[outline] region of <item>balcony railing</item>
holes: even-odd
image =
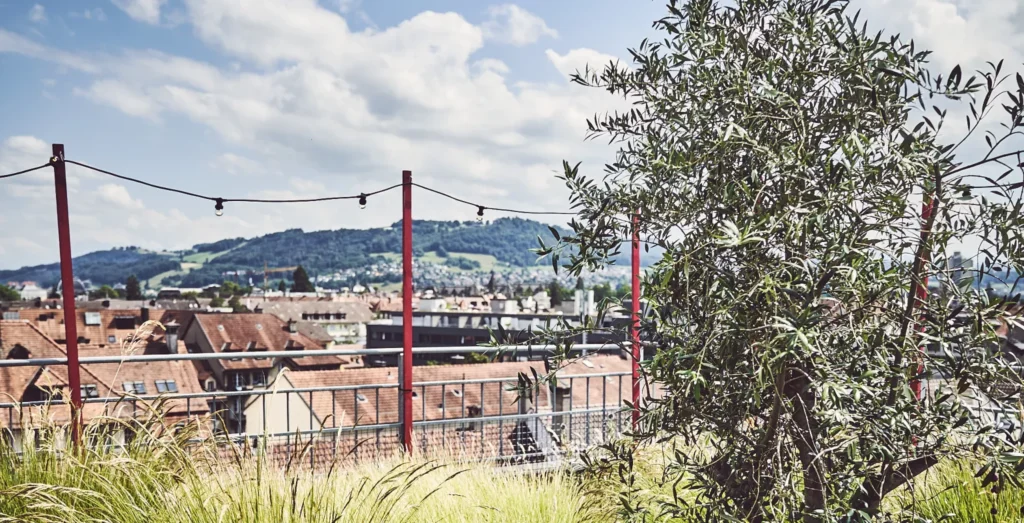
[[[630,428],[630,412],[624,408],[632,392],[632,372],[569,373],[566,369],[553,375],[557,378],[524,387],[517,374],[434,381],[416,381],[417,370],[425,367],[413,367],[413,412],[402,412],[400,364],[384,382],[305,387],[295,386],[289,377],[317,371],[283,371],[264,389],[147,395],[120,395],[120,391],[100,391],[101,397],[84,399],[82,409],[87,418],[141,418],[152,414],[149,406],[162,403],[169,423],[205,420],[206,436],[236,446],[223,452],[263,453],[276,462],[292,464],[297,458],[312,467],[342,458],[358,460],[397,455],[404,449],[400,436],[403,422],[410,417],[413,428],[412,450],[420,454],[511,462],[532,462],[556,460],[569,453],[619,437]],[[70,418],[68,405],[52,401],[0,403],[0,425],[19,446],[35,444],[29,434],[43,423],[66,424]],[[80,365],[169,361],[302,358],[303,352],[170,354],[82,357]],[[511,346],[496,348],[487,347],[413,348],[414,355],[497,351],[502,354],[542,356],[551,354],[550,348]],[[401,357],[402,349],[345,349],[308,351],[307,356],[360,356],[389,355]],[[67,358],[43,358],[23,360],[0,360],[0,367],[67,365]],[[599,345],[578,345],[572,348],[575,355],[619,349],[613,344]]]

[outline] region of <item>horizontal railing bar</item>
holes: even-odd
[[[282,438],[290,436],[329,435],[336,433],[398,429],[401,425],[400,421],[393,423],[383,423],[368,425],[362,425],[335,427],[325,427],[321,429],[305,430],[277,433],[266,434],[260,433],[233,433],[214,437],[213,442],[220,438],[230,440],[235,443],[254,437],[261,438]],[[199,442],[208,441],[207,439],[197,438],[192,438],[188,442]]]
[[[518,376],[513,377],[501,378],[486,378],[436,381],[414,382],[413,387],[450,385],[475,384],[501,382],[518,382]],[[587,378],[600,378],[609,377],[630,376],[631,374],[627,372],[619,373],[584,374],[564,375],[557,375],[557,380]]]
[[[79,364],[140,363],[170,361],[241,360],[285,359],[299,359],[307,357],[397,355],[402,354],[402,348],[383,348],[381,349],[341,349],[290,351],[230,352],[205,353],[98,356],[87,356],[79,359]],[[505,346],[466,346],[413,348],[413,354],[510,352],[515,353],[530,351],[541,353],[552,353],[555,349],[547,346],[535,347],[509,345]],[[34,358],[30,359],[8,359],[0,360],[0,368],[5,367],[64,365],[68,364],[68,358]],[[573,352],[607,350],[621,348],[613,344],[579,344],[569,348]]]
[[[451,418],[435,420],[427,420],[413,421],[414,427],[419,426],[430,426],[460,423],[495,423],[505,421],[511,421],[584,414],[604,413],[609,414],[614,414],[618,411],[607,408],[592,408],[586,409],[520,414],[509,414],[497,416],[475,417]]]
[[[396,382],[386,384],[370,384],[318,387],[292,388],[283,390],[267,389],[250,389],[238,391],[213,391],[193,393],[173,393],[162,395],[128,395],[113,397],[83,398],[83,403],[91,404],[98,403],[128,403],[134,401],[179,400],[190,399],[210,399],[255,396],[295,394],[315,392],[331,392],[388,389],[400,387]],[[412,387],[435,387],[442,386],[513,382],[518,381],[517,377],[468,379],[460,380],[414,382]],[[618,377],[631,376],[628,372],[616,373],[557,375],[558,380],[593,378]],[[0,408],[35,407],[49,405],[65,405],[64,401],[34,401],[36,402],[0,403]]]

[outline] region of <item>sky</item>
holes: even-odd
[[[567,192],[556,176],[563,160],[582,163],[584,171],[597,174],[615,151],[606,142],[586,140],[586,118],[624,104],[604,92],[570,84],[569,74],[587,65],[599,67],[615,59],[628,66],[628,49],[654,33],[650,23],[666,12],[659,0],[571,0],[492,3],[482,0],[246,0],[0,0],[0,174],[45,163],[53,142],[65,144],[67,158],[156,183],[226,198],[301,198],[364,193],[401,182],[401,170],[411,170],[415,181],[488,206],[567,211]],[[292,228],[310,230],[388,226],[401,218],[399,192],[372,197],[363,211],[352,201],[304,205],[227,204],[223,217],[216,217],[211,203],[138,186],[68,166],[72,245],[76,254],[128,244],[156,250],[181,248],[228,237],[249,237]],[[948,70],[958,62],[971,69],[1000,56],[1015,65],[1024,60],[1024,8],[1022,0],[853,0],[873,26],[913,38],[920,47],[933,49],[936,70]],[[57,261],[55,206],[50,169],[0,182],[0,269]],[[421,191],[414,195],[414,216],[419,219],[474,220],[477,210]]]

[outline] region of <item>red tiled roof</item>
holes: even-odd
[[[250,313],[234,314],[197,314],[193,320],[199,325],[215,351],[221,352],[224,345],[230,343],[229,350],[240,352],[264,351],[277,352],[287,352],[291,355],[300,356],[324,349],[316,341],[298,332],[293,333],[288,331],[286,323],[272,314]],[[336,356],[303,356],[289,360],[297,367],[326,366],[338,366],[345,362]],[[226,370],[258,369],[271,369],[274,362],[270,359],[242,359],[237,361],[220,360]],[[250,343],[255,343],[254,348],[249,349]]]
[[[112,409],[124,395],[123,382],[141,382],[145,384],[146,396],[162,395],[156,384],[156,380],[174,380],[180,394],[201,392],[194,367],[186,362],[149,362],[136,363],[89,364],[81,366],[81,382],[82,386],[95,385],[99,397],[112,399],[114,404],[86,403],[83,409],[83,418],[87,421],[97,416],[109,415],[130,416],[134,409],[139,415],[148,411],[150,405],[161,402],[148,400],[131,401],[131,410],[124,401],[116,407],[116,414]],[[0,403],[19,402],[26,389],[33,383],[42,388],[66,388],[68,380],[65,366],[33,367],[35,366],[0,368]],[[2,320],[0,324],[0,345],[6,358],[14,346],[22,346],[28,350],[30,358],[66,357],[66,349],[48,337],[31,322],[20,320]],[[23,408],[16,416],[12,408],[0,413],[0,426],[19,425],[24,422],[39,423],[47,420],[57,423],[65,423],[70,419],[68,406],[59,400],[54,400],[49,406]],[[169,399],[162,402],[165,413],[176,415],[186,414],[199,415],[209,412],[204,400],[189,401]],[[103,347],[83,344],[80,348],[80,357],[123,355],[122,347]]]
[[[631,373],[631,360],[618,355],[598,354],[569,360],[561,366],[557,374],[559,387],[568,389],[571,385],[573,409],[596,408],[604,406],[621,406],[624,400],[632,400]],[[588,378],[585,375],[602,374],[619,374],[625,372],[625,376],[611,376]],[[568,379],[564,376],[583,376]]]
[[[142,311],[138,309],[104,309],[100,310],[76,310],[77,326],[77,333],[80,339],[84,339],[83,344],[103,346],[119,344],[134,333],[136,329],[142,322]],[[31,321],[45,334],[52,339],[60,343],[65,342],[65,311],[61,309],[23,309],[18,311],[20,319]],[[97,315],[100,321],[98,325],[87,325],[85,319],[87,315]],[[164,311],[158,311],[150,310],[152,320],[160,320]],[[108,338],[113,335],[115,339],[112,344]],[[119,326],[118,321],[124,322],[125,326]]]
[[[0,320],[0,358],[6,359],[12,356],[11,351],[16,347],[23,347],[28,353],[28,358],[61,358],[66,356],[65,350],[29,322],[18,320]],[[27,366],[23,367],[0,367],[0,402],[20,401],[25,389],[32,383],[38,380],[42,384],[50,384],[54,386],[65,386],[67,382],[66,370],[63,366],[43,367]]]
[[[479,416],[517,413],[516,392],[512,390],[520,372],[532,377],[533,369],[540,375],[544,374],[544,362],[529,362],[510,362],[441,366],[423,366],[414,368],[414,383],[442,381],[486,379],[505,379],[504,386],[497,381],[483,384],[483,405],[481,405],[481,384],[414,386],[413,421],[468,417],[472,406],[481,409]],[[325,426],[352,426],[355,418],[358,425],[396,422],[398,418],[398,387],[380,388],[371,386],[382,384],[397,385],[397,369],[393,367],[374,368],[286,372],[282,375],[292,386],[299,388],[367,386],[354,391],[340,391],[332,393],[327,391],[313,392],[312,397],[314,414]],[[540,393],[529,409],[551,409],[547,388],[541,387]],[[309,394],[300,394],[302,401],[308,404]],[[337,415],[337,425],[330,422],[332,415]],[[362,395],[365,401],[356,397]]]

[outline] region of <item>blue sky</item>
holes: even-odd
[[[0,1],[0,173],[45,162],[51,141],[66,144],[67,157],[155,182],[226,197],[301,197],[359,193],[399,182],[401,169],[413,169],[415,180],[487,204],[539,209],[565,209],[566,193],[554,176],[562,160],[580,161],[595,174],[614,152],[605,143],[585,142],[585,119],[600,111],[622,107],[622,101],[567,82],[572,69],[628,57],[626,50],[652,34],[651,21],[664,14],[663,2],[648,0],[556,0],[523,2],[348,0],[126,0]],[[296,227],[307,229],[384,226],[400,219],[397,195],[380,196],[361,212],[352,202],[295,206],[229,205],[223,217],[215,218],[211,204],[135,186],[71,168],[72,242],[76,254],[123,244],[173,250],[224,237],[250,236]],[[1017,0],[857,0],[870,19],[915,38],[948,63],[972,63],[998,55],[1020,64],[1023,20]],[[0,183],[0,269],[54,261],[57,255],[51,174],[45,171]],[[419,193],[413,206],[418,219],[473,219],[476,210]]]

